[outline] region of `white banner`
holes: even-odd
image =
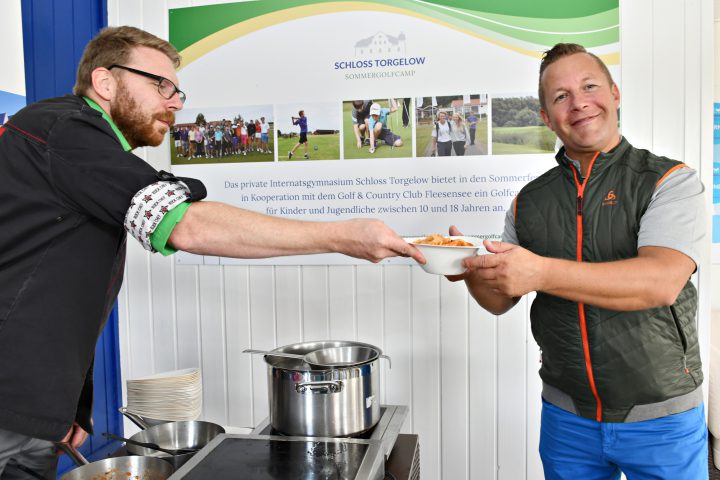
[[[506,210],[522,186],[554,165],[555,136],[541,122],[537,97],[538,54],[520,41],[518,48],[422,15],[411,15],[378,3],[353,10],[351,1],[289,8],[276,18],[273,14],[247,19],[196,41],[181,52],[185,62],[178,75],[189,100],[176,118],[181,133],[173,143],[173,172],[205,181],[210,198],[271,215],[307,220],[324,221],[360,217],[378,217],[403,236],[444,233],[454,224],[466,234],[499,240]],[[301,256],[267,260],[229,260],[180,254],[175,257],[180,263],[307,264],[353,264],[361,261],[338,255]],[[455,112],[467,122],[469,136],[451,145],[434,144],[435,122],[442,111],[450,120]],[[354,124],[372,104],[378,104],[382,131],[373,137],[377,144],[373,149],[365,123]],[[201,139],[198,144],[183,145],[182,128]],[[615,51],[617,43],[599,48],[598,55]],[[261,116],[268,124],[260,129],[269,136],[250,132],[260,125]],[[171,12],[171,38],[179,13]],[[454,126],[455,134],[465,132],[463,124]],[[609,65],[617,81],[618,65]],[[205,7],[192,7],[184,10],[198,12]],[[387,261],[406,263],[405,258]]]

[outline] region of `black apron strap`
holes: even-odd
[[[207,191],[205,185],[200,180],[188,177],[177,177],[168,172],[160,170],[162,171],[157,172],[157,178],[162,181],[168,181],[181,182],[187,187],[190,192],[190,201],[198,201],[207,197]]]

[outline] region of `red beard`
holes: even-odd
[[[173,112],[168,112],[149,114],[142,111],[122,81],[120,80],[115,101],[111,102],[112,119],[132,148],[147,146],[157,146],[162,142],[167,131],[158,130],[154,125],[157,120],[163,121],[171,126],[175,123],[175,116]]]

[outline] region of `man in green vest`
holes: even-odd
[[[703,187],[694,171],[682,163],[634,147],[618,132],[619,91],[603,61],[577,44],[558,44],[545,53],[540,66],[539,93],[542,119],[564,144],[556,156],[558,165],[522,188],[508,212],[502,242],[484,242],[490,254],[465,260],[466,273],[449,279],[465,281],[472,296],[486,310],[499,315],[512,308],[525,293],[538,292],[531,311],[532,332],[543,354],[540,375],[543,381],[540,450],[546,479],[618,479],[623,471],[628,478],[708,479],[707,436],[701,384],[703,380],[696,327],[697,293],[690,279],[699,262],[704,226]]]

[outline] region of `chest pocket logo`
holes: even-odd
[[[610,190],[605,197],[602,202],[602,206],[615,205],[617,205],[618,202],[616,194],[615,195],[614,190]]]

